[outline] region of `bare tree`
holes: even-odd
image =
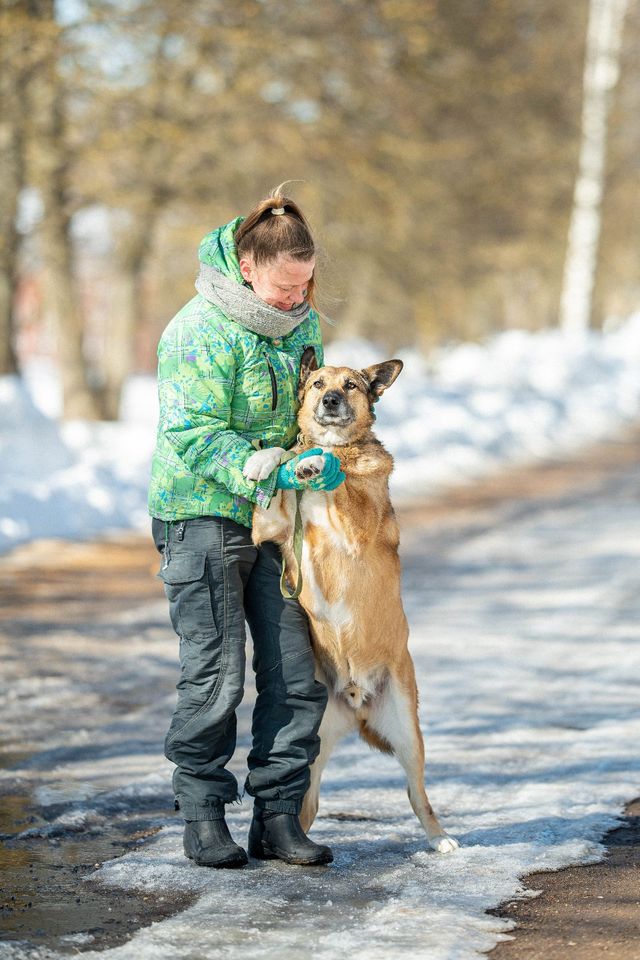
[[[590,322],[601,225],[601,215],[607,142],[607,122],[612,92],[618,81],[620,52],[624,20],[629,0],[590,0],[583,84],[583,100],[579,170],[575,185],[561,297],[560,324],[567,333],[579,333],[587,329]]]
[[[96,419],[100,413],[96,395],[89,385],[83,347],[84,323],[74,279],[74,253],[71,232],[73,209],[70,189],[73,154],[67,139],[67,87],[60,71],[63,49],[63,32],[56,20],[53,0],[31,0],[32,20],[32,42],[38,54],[37,68],[29,86],[30,104],[33,114],[32,173],[43,202],[44,216],[39,232],[39,237],[44,265],[46,301],[54,319],[57,343],[57,352],[63,396],[63,417]]]
[[[17,361],[14,343],[14,300],[17,283],[17,261],[18,239],[16,220],[20,193],[24,184],[25,116],[25,90],[28,67],[28,38],[26,3],[2,0],[0,7],[0,99],[2,103],[2,112],[0,116],[0,375],[17,372]]]
[[[242,37],[232,36],[227,24],[218,22],[214,31],[207,22],[218,15],[210,3],[197,4],[190,0],[158,0],[152,5],[142,2],[115,13],[104,0],[92,0],[92,15],[102,28],[101,45],[137,42],[135,49],[136,80],[129,84],[116,83],[107,75],[93,77],[89,126],[96,133],[84,144],[85,169],[79,169],[76,184],[85,195],[114,211],[114,262],[117,272],[117,301],[113,305],[100,372],[103,413],[108,419],[117,417],[122,386],[133,368],[135,333],[145,313],[145,275],[153,252],[158,223],[172,206],[197,203],[212,190],[218,170],[218,158],[226,152],[229,133],[228,107],[222,98],[212,97],[209,74],[213,73],[215,83],[227,88],[242,56]],[[101,170],[97,192],[95,170]],[[218,187],[226,174],[219,174]]]

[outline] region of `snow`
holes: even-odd
[[[2,480],[0,495],[0,551],[5,551],[18,543],[41,537],[85,539],[113,528],[143,529],[147,524],[146,489],[157,418],[155,391],[151,378],[132,378],[125,391],[122,421],[99,423],[79,421],[59,422],[44,411],[58,412],[57,384],[52,370],[30,370],[24,381],[17,377],[0,377],[0,476]]]
[[[62,952],[77,943],[87,960],[198,960],[241,956],[245,960],[292,960],[303,954],[322,960],[344,955],[375,960],[475,960],[510,931],[510,923],[485,912],[523,892],[523,875],[601,858],[601,838],[637,791],[639,723],[637,702],[640,553],[637,478],[632,470],[590,496],[524,510],[506,504],[490,507],[481,530],[466,538],[459,530],[419,529],[403,532],[404,595],[421,698],[421,719],[427,743],[427,790],[444,827],[462,843],[459,851],[444,857],[430,851],[407,801],[403,776],[397,763],[352,738],[339,746],[325,773],[314,839],[331,844],[336,862],[324,869],[254,862],[241,871],[208,871],[182,857],[180,820],[161,812],[155,818],[161,832],[132,851],[97,868],[90,880],[122,892],[137,890],[169,900],[176,891],[192,892],[195,903],[185,911],[138,931],[130,942],[102,951],[82,929],[60,941]],[[504,333],[483,344],[454,346],[424,359],[406,352],[406,370],[377,406],[379,435],[397,459],[394,497],[426,495],[449,483],[466,483],[507,463],[564,453],[622,427],[640,414],[640,319],[639,315],[604,334],[568,339],[556,331]],[[74,632],[71,627],[47,629],[42,663],[21,674],[19,649],[7,657],[8,694],[0,703],[0,736],[11,742],[19,710],[21,734],[37,752],[0,773],[0,779],[33,784],[36,803],[51,810],[43,825],[25,829],[23,836],[52,840],[68,831],[101,830],[125,810],[171,807],[170,766],[162,755],[162,740],[174,700],[177,651],[163,600],[132,609],[115,610]],[[59,423],[53,419],[55,379],[42,367],[25,378],[0,380],[2,486],[0,490],[0,548],[38,537],[89,537],[108,529],[146,527],[145,494],[156,416],[153,380],[135,377],[129,384],[118,424]],[[328,361],[365,366],[385,358],[375,346],[351,341],[329,349]],[[230,765],[241,780],[250,737],[250,696],[239,712],[239,748]],[[0,958],[61,957],[63,953],[7,942],[0,944]],[[251,810],[247,799],[229,808],[228,821],[238,841],[246,838]],[[112,698],[135,688],[136,707],[123,713],[114,708]]]
[[[305,868],[253,861],[241,871],[210,871],[185,860],[181,847],[181,822],[171,813],[170,766],[162,756],[162,740],[174,698],[176,649],[163,599],[139,609],[118,610],[82,629],[80,639],[66,628],[46,631],[51,684],[28,674],[0,707],[0,736],[11,735],[19,702],[22,729],[40,752],[0,774],[1,779],[35,783],[36,801],[51,810],[40,826],[26,828],[23,835],[50,840],[68,831],[105,829],[123,811],[153,803],[160,832],[134,850],[95,869],[90,880],[122,893],[137,891],[170,901],[175,892],[192,892],[194,904],[175,916],[139,930],[128,943],[107,950],[80,938],[87,960],[194,960],[241,957],[245,960],[332,960],[337,954],[375,960],[474,960],[510,933],[510,923],[485,912],[505,900],[535,892],[523,891],[522,876],[602,857],[601,837],[637,790],[639,722],[637,703],[640,546],[636,469],[629,469],[591,495],[564,502],[543,501],[527,509],[506,502],[491,508],[481,530],[466,538],[454,524],[403,531],[404,594],[421,697],[421,719],[427,746],[427,790],[443,825],[463,846],[447,857],[431,852],[407,801],[402,773],[394,759],[372,751],[355,736],[339,745],[326,770],[313,837],[332,846],[336,861],[328,868]],[[118,715],[106,695],[134,681],[142,661],[146,673],[135,708]],[[250,741],[250,695],[239,712],[239,746],[230,766],[241,780]],[[230,830],[241,843],[248,834],[250,802],[228,807]],[[39,954],[26,946],[4,942],[0,947],[2,960],[62,956],[55,949]],[[67,730],[53,720],[56,711],[65,711]]]
[[[406,365],[399,379],[378,403],[376,432],[397,461],[391,487],[394,499],[424,497],[452,485],[468,483],[507,464],[560,455],[609,434],[640,415],[640,313],[608,332],[571,336],[550,329],[535,333],[509,330],[481,344],[457,344],[422,358],[415,350],[399,352]],[[117,528],[147,529],[146,493],[157,418],[157,404],[154,377],[135,376],[127,382],[119,423],[57,422],[60,406],[59,387],[53,369],[41,363],[33,363],[23,378],[0,378],[0,552],[36,537],[85,538]],[[384,352],[367,341],[341,340],[327,348],[327,362],[360,367],[386,359]]]

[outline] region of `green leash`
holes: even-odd
[[[293,545],[293,550],[298,569],[297,581],[293,592],[289,592],[286,581],[286,568],[284,556],[282,560],[282,569],[280,581],[280,587],[282,596],[286,599],[297,599],[300,595],[303,583],[302,570],[302,553],[303,531],[302,521],[300,505],[303,490],[296,490],[296,506],[294,526]]]

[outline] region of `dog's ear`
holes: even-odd
[[[375,398],[380,397],[385,390],[393,383],[403,368],[403,362],[398,359],[391,360],[362,369],[361,372],[369,383],[369,389],[371,393]]]
[[[318,369],[317,357],[314,346],[306,346],[302,355],[298,383],[298,395],[300,396],[303,390],[307,380],[312,372]]]
[[[298,399],[302,401],[302,393],[306,382],[313,371],[318,369],[318,359],[316,355],[315,347],[305,347],[300,362],[300,373],[298,377]]]

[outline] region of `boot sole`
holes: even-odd
[[[330,854],[311,859],[306,859],[292,856],[278,851],[274,848],[270,848],[263,845],[259,847],[253,845],[249,847],[249,854],[253,859],[268,860],[280,860],[288,864],[309,866],[314,865],[327,865],[333,861],[333,856]]]
[[[224,860],[213,862],[200,860],[193,856],[185,852],[185,856],[199,866],[214,868],[226,868],[228,869],[239,868],[248,864],[248,858],[234,857]]]

